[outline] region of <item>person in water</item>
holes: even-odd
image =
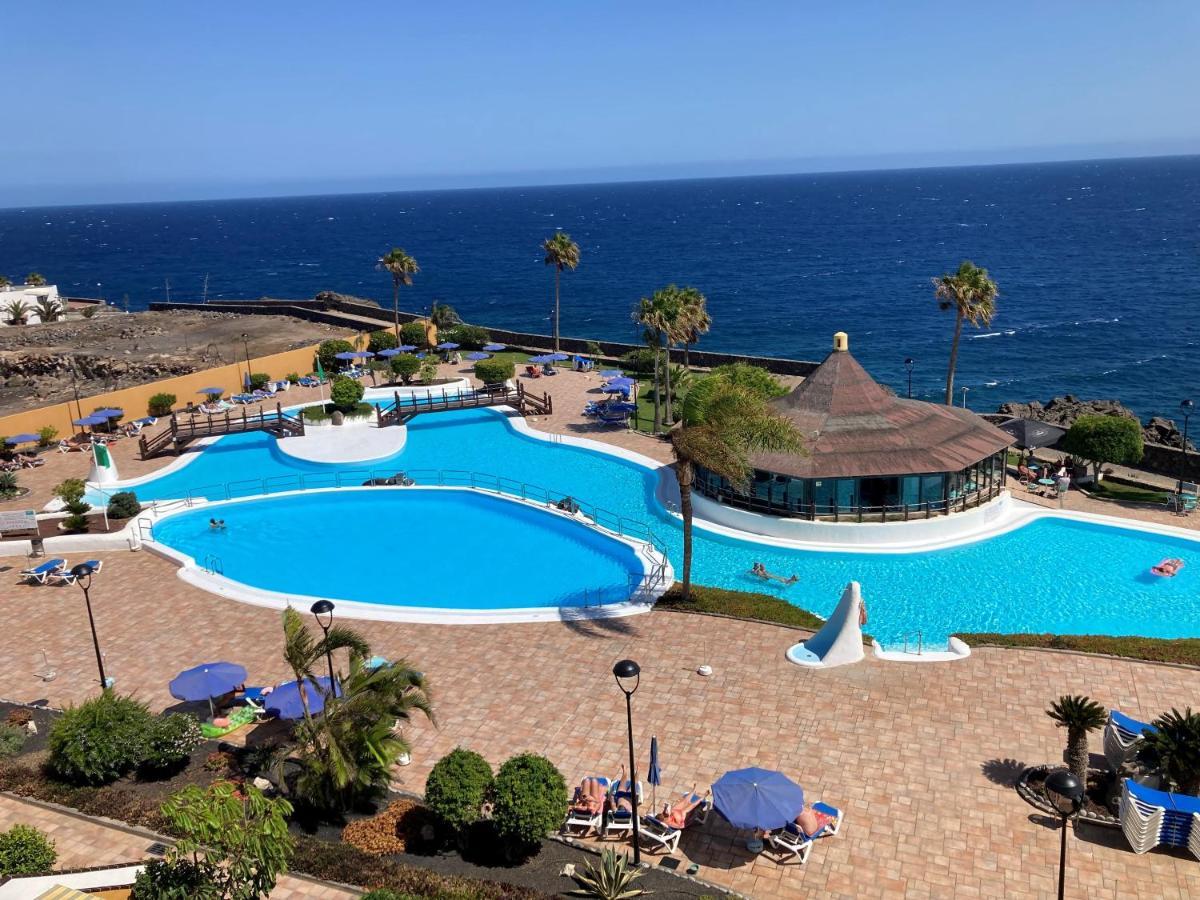
[[[210,529],[222,531],[226,529],[226,522],[222,519],[210,518]]]
[[[790,585],[799,581],[798,575],[794,574],[786,578],[782,576],[769,572],[761,562],[754,562],[751,570],[751,574],[764,580],[774,580],[786,585]]]

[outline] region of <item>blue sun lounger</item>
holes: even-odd
[[[66,560],[61,558],[54,558],[46,561],[38,566],[22,570],[20,574],[22,578],[29,581],[29,583],[46,584],[51,576],[58,574],[66,568]]]
[[[77,577],[68,569],[64,567],[61,571],[52,572],[49,577],[53,579],[58,583],[69,585],[76,583]],[[91,567],[93,574],[98,574],[101,570],[103,566],[102,560],[85,560],[85,564]]]

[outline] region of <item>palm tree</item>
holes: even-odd
[[[701,336],[709,332],[712,322],[706,307],[706,297],[697,288],[687,287],[682,290],[681,295],[682,308],[680,325],[684,336],[682,340],[684,347],[684,368],[690,367],[690,346],[698,341]]]
[[[58,301],[50,297],[38,297],[35,303],[39,318],[41,322],[56,322],[61,316],[61,309]]]
[[[33,311],[33,307],[22,299],[17,299],[10,302],[6,308],[10,318],[10,323],[14,325],[24,325],[29,314]]]
[[[11,286],[11,282],[9,278],[3,275],[0,275],[0,288]]]
[[[402,249],[397,247],[377,260],[377,268],[388,271],[391,275],[393,280],[393,294],[394,322],[395,334],[398,345],[400,342],[400,330],[398,312],[399,289],[401,285],[409,286],[413,285],[412,276],[419,273],[420,269],[416,260]]]
[[[431,323],[440,331],[462,324],[462,320],[453,306],[443,303],[434,302],[431,307],[430,318]]]
[[[653,404],[654,408],[653,433],[658,434],[661,430],[663,421],[662,417],[660,389],[661,347],[666,325],[661,304],[656,303],[655,299],[662,292],[658,292],[651,298],[641,298],[633,314],[633,320],[643,327],[643,339],[654,354],[653,385]]]
[[[1107,720],[1107,711],[1102,705],[1085,696],[1075,695],[1063,695],[1045,713],[1060,727],[1067,729],[1066,761],[1069,769],[1079,780],[1081,784],[1086,785],[1086,776],[1089,758],[1088,743],[1088,734],[1103,727]]]
[[[25,281],[26,285],[35,286],[44,286],[47,282],[44,276],[37,272],[31,272],[26,276]]]
[[[989,277],[987,270],[976,266],[970,261],[964,260],[954,274],[945,273],[934,279],[935,293],[941,311],[955,310],[955,328],[947,374],[945,404],[952,405],[955,372],[961,333],[964,321],[968,321],[975,327],[989,324],[995,312],[998,289],[996,282]]]
[[[774,413],[763,394],[735,383],[720,374],[702,380],[688,394],[684,401],[682,422],[670,433],[675,459],[675,470],[680,492],[680,510],[683,521],[684,547],[682,581],[682,599],[689,600],[692,562],[692,521],[693,515],[691,491],[697,465],[727,479],[737,488],[743,488],[748,484],[752,469],[749,457],[754,452],[804,453],[803,435],[791,421]]]
[[[1182,714],[1176,708],[1162,715],[1152,723],[1157,730],[1145,732],[1142,745],[1138,752],[1139,759],[1159,770],[1178,792],[1192,796],[1200,792],[1200,713],[1193,713],[1189,706]]]
[[[559,342],[560,284],[561,274],[564,269],[576,270],[580,260],[580,248],[566,232],[558,231],[552,237],[543,241],[542,248],[545,252],[544,263],[555,267],[555,300],[553,330],[554,349],[557,353],[560,349]]]
[[[352,661],[355,656],[366,658],[370,655],[370,646],[357,632],[346,626],[336,625],[330,628],[327,636],[317,640],[307,628],[301,616],[294,608],[288,607],[283,613],[284,646],[283,657],[297,680],[303,685],[306,680],[317,678],[319,665],[327,656],[343,649],[349,649]],[[306,722],[312,722],[311,715],[305,689],[299,692]]]

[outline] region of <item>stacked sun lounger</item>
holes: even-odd
[[[1155,726],[1138,721],[1115,710],[1111,710],[1104,730],[1103,739],[1104,754],[1109,767],[1115,772],[1119,772],[1122,765],[1132,759],[1136,753],[1145,731],[1156,732]]]
[[[1131,779],[1125,779],[1123,787],[1120,805],[1120,820],[1122,829],[1133,850],[1140,854],[1160,845],[1185,848],[1195,856],[1200,857],[1200,798],[1156,790],[1139,784]]]

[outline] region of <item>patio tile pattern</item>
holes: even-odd
[[[752,765],[781,769],[801,783],[809,796],[842,807],[847,814],[841,835],[818,842],[807,866],[780,865],[768,854],[753,857],[738,847],[744,838],[716,821],[683,836],[681,857],[700,864],[702,877],[755,897],[1049,897],[1054,891],[1059,835],[1009,787],[1021,765],[1061,760],[1063,737],[1042,711],[1060,693],[1083,693],[1145,719],[1173,706],[1195,705],[1200,671],[1071,654],[981,649],[963,662],[935,665],[866,662],[832,671],[805,671],[785,661],[783,651],[803,634],[780,627],[661,611],[626,619],[546,624],[448,626],[358,622],[377,653],[410,659],[432,682],[438,724],[416,721],[408,727],[414,762],[396,772],[396,786],[420,792],[432,763],[456,745],[477,750],[496,765],[514,753],[532,751],[551,757],[571,784],[590,773],[614,776],[626,755],[624,707],[609,670],[620,657],[638,659],[644,672],[633,706],[638,766],[644,767],[652,733],[661,741],[664,782],[659,799],[697,783],[702,787],[729,769]],[[148,553],[108,553],[92,592],[106,666],[119,685],[160,709],[171,704],[166,683],[181,669],[212,658],[246,663],[256,684],[285,679],[278,613],[209,596],[178,581],[171,564]],[[78,588],[12,586],[13,571],[1,572],[7,625],[0,634],[0,681],[8,698],[61,705],[95,695],[98,687],[87,622]],[[1200,863],[1162,851],[1135,856],[1118,833],[1083,825],[1070,843],[1072,895],[1102,898],[1200,896]],[[42,647],[59,674],[50,682],[38,681]],[[714,666],[711,678],[694,674],[701,662]]]
[[[54,840],[57,853],[56,870],[66,870],[139,862],[151,857],[145,852],[153,840],[92,820],[86,820],[5,796],[0,796],[0,832],[18,824],[29,825],[42,831]],[[271,900],[339,900],[356,897],[358,893],[285,875],[270,895]]]

